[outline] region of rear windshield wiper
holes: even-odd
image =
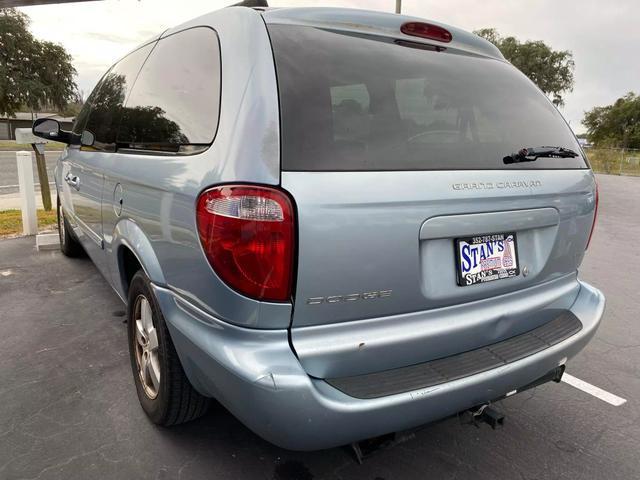
[[[570,149],[562,147],[542,146],[543,147],[524,148],[515,153],[508,155],[503,158],[504,163],[508,164],[534,161],[542,157],[569,158],[573,158],[579,156],[579,154]]]

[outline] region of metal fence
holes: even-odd
[[[634,149],[592,148],[584,148],[584,150],[593,169],[596,173],[601,173],[617,175],[625,175],[640,176],[640,150]]]

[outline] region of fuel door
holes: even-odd
[[[121,183],[116,183],[113,194],[113,207],[115,215],[118,217],[121,215],[123,206],[123,189]]]

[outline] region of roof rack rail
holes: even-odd
[[[233,7],[237,6],[253,8],[258,7],[269,7],[267,0],[245,0],[228,6]]]

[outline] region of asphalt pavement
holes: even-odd
[[[494,431],[484,424],[478,428],[454,418],[422,429],[408,442],[379,452],[358,466],[348,448],[305,453],[282,450],[261,439],[222,409],[211,411],[205,418],[165,430],[149,423],[139,406],[131,377],[122,304],[87,258],[69,260],[57,252],[35,252],[33,237],[0,241],[0,479],[28,479],[257,479],[282,480],[341,479],[391,480],[396,479],[640,479],[640,298],[636,284],[640,265],[635,242],[640,236],[640,178],[599,176],[601,202],[599,222],[586,258],[580,270],[581,277],[605,291],[608,303],[603,324],[591,344],[567,366],[570,374],[627,400],[622,406],[614,406],[565,383],[544,385],[502,401],[498,406],[506,415],[504,428]]]
[[[10,151],[0,151],[0,195],[11,194],[15,193],[19,191],[18,184],[18,179],[16,157],[16,152]],[[56,151],[45,152],[45,156],[49,181],[53,183],[53,171],[57,160],[61,152]],[[38,175],[36,167],[35,158],[33,164],[34,183],[38,183]]]

